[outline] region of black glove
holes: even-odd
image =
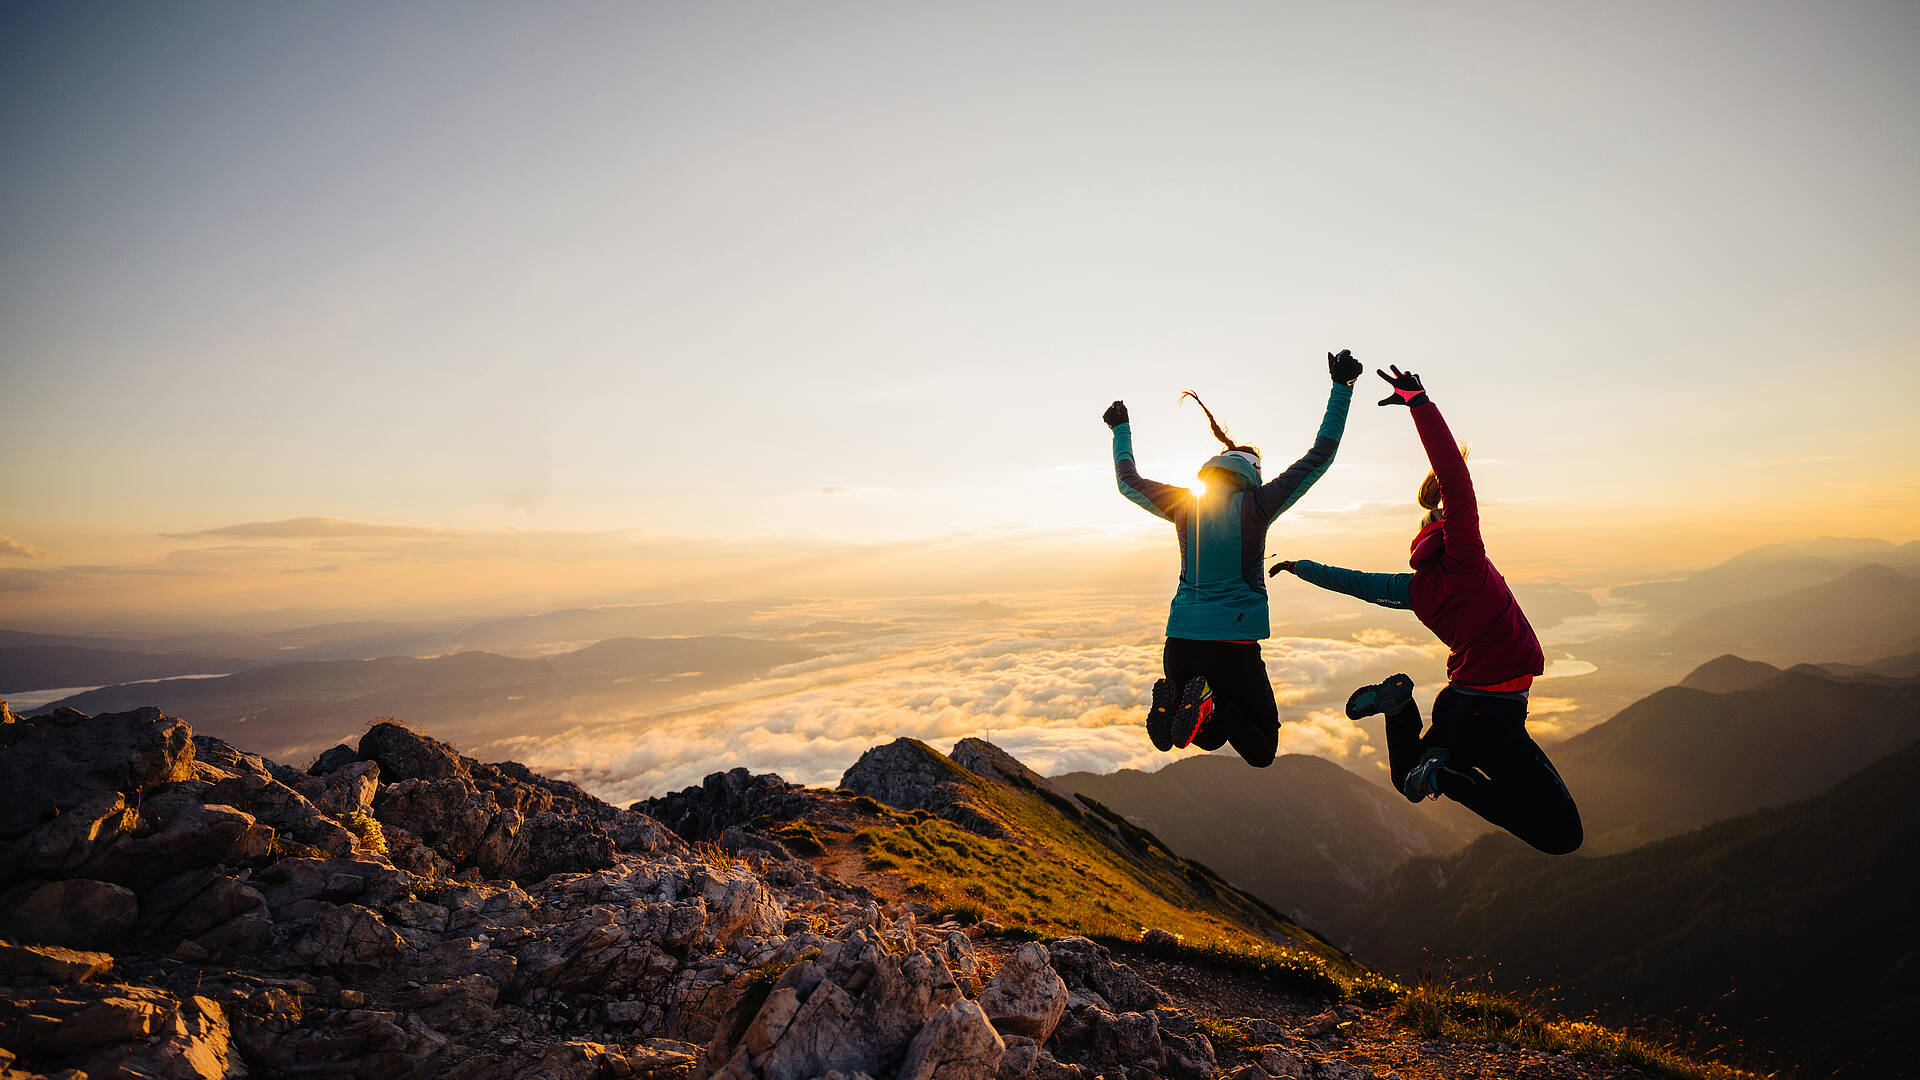
[[[1428,403],[1429,399],[1417,374],[1410,372],[1402,372],[1395,366],[1389,365],[1393,373],[1390,377],[1387,372],[1376,369],[1376,373],[1393,387],[1393,392],[1378,402],[1379,406],[1396,405],[1415,406]]]
[[[1364,371],[1363,365],[1347,350],[1343,349],[1337,354],[1328,352],[1328,362],[1330,375],[1334,384],[1342,384],[1351,386]]]
[[[1116,427],[1121,424],[1130,422],[1127,409],[1123,401],[1115,400],[1107,409],[1103,415],[1102,420],[1111,428]]]
[[[1277,563],[1269,569],[1268,573],[1269,577],[1273,577],[1284,571],[1291,572],[1295,564],[1295,560],[1285,560]]]

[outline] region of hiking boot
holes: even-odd
[[[1409,771],[1403,785],[1403,793],[1409,801],[1417,803],[1441,795],[1441,774],[1453,771],[1448,766],[1448,752],[1444,749],[1435,749],[1428,752],[1416,766]]]
[[[1165,678],[1156,681],[1152,691],[1152,701],[1146,723],[1147,730],[1151,741],[1156,750],[1167,751],[1173,747],[1173,720],[1179,707],[1174,686]]]
[[[1407,674],[1396,674],[1380,683],[1359,688],[1351,694],[1346,706],[1346,713],[1350,719],[1357,720],[1376,713],[1393,714],[1410,703],[1412,699],[1414,684]]]
[[[1176,748],[1183,748],[1193,743],[1213,712],[1215,704],[1210,686],[1205,677],[1197,675],[1188,680],[1182,688],[1179,704],[1173,715],[1172,730],[1172,745]]]

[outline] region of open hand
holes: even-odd
[[[1127,409],[1123,401],[1115,400],[1107,409],[1103,415],[1102,420],[1111,428],[1130,421]]]
[[[1411,371],[1403,372],[1395,366],[1390,365],[1392,374],[1376,369],[1376,374],[1391,385],[1393,390],[1387,397],[1380,400],[1377,404],[1381,406],[1394,405],[1403,405],[1409,408],[1426,403],[1430,400],[1426,394],[1419,376]]]
[[[1334,384],[1352,385],[1364,371],[1363,365],[1347,350],[1343,349],[1337,354],[1328,352],[1328,362],[1330,375]]]

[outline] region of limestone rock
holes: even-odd
[[[134,798],[163,784],[191,777],[195,753],[188,724],[150,707],[128,712],[90,717],[69,708],[29,719],[16,719],[0,727],[0,790],[8,794],[0,803],[0,838],[17,837],[100,794],[117,792]]]
[[[459,753],[447,744],[414,732],[392,721],[373,725],[360,739],[358,754],[360,758],[376,762],[380,768],[382,781],[389,784],[408,779],[435,781],[472,778]]]
[[[11,944],[0,940],[0,982],[16,985],[61,984],[86,982],[107,974],[113,966],[113,956],[102,952],[82,951],[55,946]]]
[[[309,776],[324,777],[336,770],[362,760],[356,750],[345,745],[336,745],[320,754],[313,764],[307,769]]]
[[[829,944],[816,960],[803,960],[787,968],[759,1008],[741,1027],[751,1035],[737,1044],[722,1040],[710,1048],[711,1059],[722,1066],[716,1075],[732,1078],[761,1077],[767,1080],[806,1080],[831,1072],[893,1074],[930,1021],[962,999],[957,985],[937,950],[920,950],[910,932],[855,923],[841,938]],[[1003,1047],[977,1007],[951,1014],[923,1046],[920,1060],[937,1062],[981,1041],[978,1027],[992,1037],[991,1057],[996,1067]],[[979,1075],[992,1076],[992,1067]]]
[[[1084,937],[1069,937],[1050,942],[1047,947],[1051,964],[1071,991],[1090,991],[1116,1011],[1135,1011],[1170,1004],[1170,999],[1161,991],[1140,977],[1127,965],[1113,961],[1108,949]]]
[[[999,971],[979,997],[979,1005],[995,1028],[1003,1034],[1021,1035],[1043,1043],[1051,1035],[1066,1007],[1068,996],[1067,986],[1051,966],[1047,947],[1030,941],[1017,949],[1002,965]]]
[[[1249,1049],[1249,1051],[1267,1075],[1278,1080],[1312,1080],[1313,1067],[1306,1057],[1289,1048],[1278,1044]]]
[[[1005,1051],[1005,1044],[979,1005],[962,999],[934,1015],[913,1038],[898,1074],[900,1080],[989,1080],[994,1077]]]
[[[1010,834],[967,783],[980,784],[981,780],[917,739],[903,738],[865,752],[842,777],[841,786],[901,810],[926,810],[979,835],[1004,839]]]
[[[138,900],[131,890],[106,882],[88,879],[71,879],[40,884],[6,919],[6,931],[20,942],[99,950],[119,943],[134,926],[138,915]]]
[[[1031,1038],[1003,1033],[1002,1037],[1005,1048],[1005,1052],[996,1071],[996,1080],[1025,1080],[1033,1071],[1041,1051],[1040,1044]]]
[[[729,826],[744,826],[759,818],[787,819],[806,807],[798,787],[773,774],[753,775],[743,768],[708,774],[699,786],[632,804],[631,810],[642,812],[688,840],[708,840],[720,836]]]
[[[138,813],[129,806],[123,793],[116,791],[102,791],[94,794],[41,826],[10,842],[0,844],[0,862],[9,863],[22,874],[41,876],[64,876],[74,873],[104,852],[123,836],[133,831],[138,821]]]

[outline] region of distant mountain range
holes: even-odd
[[[1592,729],[1546,748],[1581,806],[1589,853],[1615,851],[1764,806],[1779,805],[1818,793],[1850,773],[1920,737],[1920,682],[1886,684],[1837,677],[1808,665],[1778,674],[1760,684],[1723,692],[1674,686],[1653,694]],[[1720,681],[1732,669],[1723,657],[1687,677],[1696,683]]]
[[[1920,567],[1920,539],[1899,546],[1883,539],[1827,538],[1771,544],[1746,551],[1716,566],[1674,580],[1619,586],[1611,590],[1614,597],[1635,601],[1656,612],[1683,617],[1705,613],[1711,609],[1763,599],[1832,580],[1853,569],[1875,563],[1902,568]]]
[[[1454,972],[1490,977],[1502,989],[1548,984],[1571,1008],[1599,1010],[1604,1016],[1711,1017],[1739,1039],[1789,1048],[1800,1062],[1823,1070],[1850,1061],[1844,1076],[1911,1076],[1920,1047],[1920,924],[1914,917],[1914,898],[1920,887],[1920,745],[1908,745],[1810,799],[1726,820],[1624,853],[1598,858],[1542,856],[1506,835],[1489,835],[1449,858],[1416,858],[1394,874],[1367,915],[1361,958],[1391,970],[1412,971],[1439,957],[1454,957]],[[1788,700],[1805,689],[1790,682],[1771,691]],[[1920,736],[1909,712],[1909,737]]]
[[[69,687],[98,686],[192,674],[229,673],[258,665],[261,661],[246,658],[211,656],[187,652],[155,653],[57,645],[21,645],[0,647],[0,693]]]
[[[163,658],[175,653],[194,658],[220,658],[231,670],[274,663],[316,660],[361,660],[395,656],[432,657],[476,650],[533,657],[576,649],[594,642],[616,638],[720,634],[744,629],[752,613],[767,608],[768,602],[702,602],[591,607],[472,621],[400,622],[369,620],[324,624],[257,633],[226,631],[152,635],[130,634],[67,635],[0,629],[0,674],[6,674],[5,651],[25,647],[62,647],[94,653],[125,653],[153,659],[144,663],[170,666]],[[114,663],[131,664],[99,656],[89,668],[80,657],[59,676],[72,681],[14,685],[17,675],[4,683],[12,690],[104,685],[122,680]],[[174,662],[175,670],[141,678],[220,671],[221,666],[182,668]]]
[[[520,659],[480,651],[428,659],[402,657],[281,663],[210,679],[180,679],[103,688],[50,703],[37,712],[64,706],[90,713],[119,711],[150,704],[191,719],[199,729],[224,737],[244,737],[281,758],[296,760],[357,733],[376,716],[397,716],[472,743],[526,730],[529,723],[549,723],[562,708],[641,709],[695,690],[730,684],[815,655],[815,651],[787,644],[732,637],[618,638],[544,659]]]
[[[1102,776],[1078,771],[1053,778],[1060,787],[1095,799],[1166,840],[1173,848],[1216,869],[1224,878],[1340,941],[1349,938],[1357,913],[1388,874],[1411,857],[1454,851],[1476,833],[1457,831],[1450,819],[1411,804],[1381,784],[1370,782],[1330,761],[1307,755],[1283,755],[1266,769],[1251,769],[1236,757],[1212,755],[1179,760],[1154,773],[1127,770]]]
[[[1853,661],[1873,660],[1915,650],[1909,647],[1920,628],[1920,576],[1878,563],[1851,570],[1832,580],[1765,599],[1744,602],[1713,610],[1675,626],[1669,636],[1676,651],[1698,655],[1731,653],[1784,665],[1807,659]]]

